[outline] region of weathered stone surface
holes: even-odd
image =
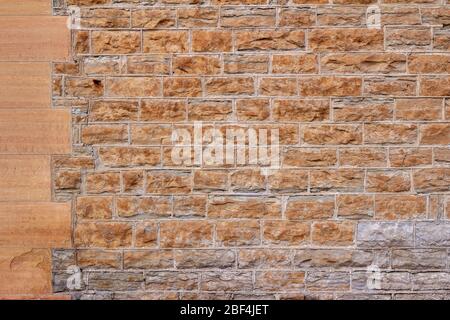
[[[336,164],[337,160],[336,149],[332,148],[328,149],[322,148],[293,148],[295,147],[286,149],[283,155],[283,165],[286,167],[321,167],[332,166]]]
[[[97,268],[102,269],[121,269],[122,263],[122,256],[120,252],[103,250],[91,249],[93,250],[77,250],[76,258],[77,264],[80,268],[87,269],[93,269]]]
[[[132,236],[132,228],[130,224],[122,222],[108,222],[104,223],[96,222],[90,222],[88,223],[78,223],[74,232],[74,244],[78,247],[94,247],[117,248],[131,246]]]
[[[386,167],[387,161],[386,150],[382,148],[347,148],[343,149],[340,149],[339,156],[340,163],[342,166],[367,167]]]
[[[322,272],[317,271],[313,272],[308,272],[306,279],[306,289],[313,291],[348,291],[350,287],[350,274],[346,272]]]
[[[366,218],[373,217],[374,213],[374,201],[373,196],[369,195],[351,194],[342,194],[337,196],[337,210],[338,216],[347,218],[351,219]]]
[[[275,26],[275,8],[250,8],[246,9],[240,8],[226,7],[221,10],[220,23],[222,27],[268,27]]]
[[[190,74],[205,74],[209,75],[216,74],[220,73],[220,59],[216,56],[176,56],[172,61],[175,74],[183,75]]]
[[[416,230],[415,234],[417,246],[422,247],[432,247],[430,246],[439,247],[444,247],[449,245],[450,239],[449,235],[450,233],[450,224],[446,222],[437,223],[435,222],[416,222]]]
[[[364,28],[356,29],[349,28],[335,29],[328,28],[326,29],[316,29],[309,33],[309,38],[308,40],[310,48],[315,51],[356,51],[379,50],[383,50],[383,32],[376,29],[362,29]]]
[[[329,54],[321,57],[321,67],[323,72],[334,73],[338,72],[343,73],[404,73],[406,70],[406,56],[402,54],[397,54],[393,53],[389,54],[351,53],[347,54]]]
[[[213,268],[218,268],[222,269],[231,268],[235,266],[236,262],[236,255],[234,251],[230,250],[175,250],[175,262],[176,268],[181,269],[190,269]]]
[[[90,272],[88,275],[88,287],[90,290],[109,291],[130,291],[142,289],[144,284],[144,276],[142,272]]]
[[[303,122],[324,121],[328,120],[330,116],[329,113],[329,102],[326,100],[300,100],[288,99],[290,100],[275,99],[273,107],[273,119],[281,121],[299,121]]]
[[[112,216],[112,197],[77,197],[77,205],[76,209],[77,213],[77,217],[83,219],[110,219]]]
[[[208,206],[208,216],[215,218],[272,218],[281,217],[281,212],[280,201],[275,198],[244,197],[239,196],[229,197],[215,196],[210,199]]]
[[[357,227],[356,240],[358,245],[364,247],[395,247],[414,246],[414,233],[412,224],[408,222],[360,222]]]
[[[185,31],[167,31],[144,31],[143,36],[143,52],[148,53],[182,53],[188,51],[188,33]]]
[[[367,179],[366,190],[370,192],[403,192],[410,191],[411,185],[410,173],[406,171],[398,171],[376,170],[371,170],[367,172]]]
[[[260,271],[256,273],[255,282],[255,287],[260,290],[267,291],[297,291],[304,288],[305,277],[305,273],[301,271]]]
[[[280,30],[260,30],[256,31],[237,31],[235,43],[237,51],[246,51],[251,50],[255,51],[276,50],[298,50],[303,48],[305,44],[305,33],[301,30],[292,30],[288,31]]]
[[[150,250],[128,251],[128,250],[124,252],[123,261],[125,269],[168,269],[173,268],[174,264],[174,259],[173,254],[171,250]]]
[[[408,220],[424,218],[426,217],[426,197],[422,196],[410,195],[389,195],[381,196],[376,195],[375,198],[375,218],[381,220]]]
[[[171,202],[169,198],[165,196],[159,197],[160,196],[146,197],[122,197],[124,196],[116,198],[116,211],[118,216],[123,218],[150,217],[159,217],[170,216],[171,212]]]
[[[361,95],[362,83],[361,78],[349,77],[323,76],[322,77],[306,78],[299,78],[299,87],[300,95],[305,96],[356,96]]]
[[[154,271],[150,272],[145,272],[145,289],[150,290],[193,290],[198,288],[199,274],[192,272],[183,272],[183,273],[167,271]]]
[[[239,252],[239,262],[238,264],[239,268],[246,269],[254,268],[257,269],[279,269],[289,268],[291,265],[291,251],[283,249],[241,249]]]
[[[336,249],[304,249],[300,250],[296,250],[294,256],[293,264],[297,267],[302,268],[338,268],[345,267],[362,268],[367,267],[373,264],[383,267],[389,265],[389,257],[388,252],[382,251],[358,250]]]
[[[164,248],[196,247],[206,247],[212,245],[213,237],[213,225],[206,221],[165,221],[161,222],[160,231],[160,246]]]
[[[287,169],[278,169],[280,170],[275,170],[275,172],[269,175],[267,183],[269,189],[273,192],[287,193],[296,192],[302,192],[307,190],[308,186],[308,172],[303,170]]]
[[[447,254],[445,250],[441,249],[413,249],[415,250],[407,249],[398,249],[392,251],[392,264],[393,268],[408,269],[441,269],[445,268],[447,259]]]
[[[223,272],[206,272],[201,275],[200,289],[207,291],[238,291],[247,291],[252,289],[252,272],[236,271],[227,271]]]
[[[374,121],[389,120],[393,118],[394,99],[373,98],[344,98],[340,99],[333,99],[333,106],[334,120],[339,121],[351,122],[354,121]]]
[[[312,228],[312,240],[313,244],[319,245],[338,246],[343,246],[352,245],[354,236],[355,224],[352,222],[347,221],[343,222],[328,221],[326,222],[317,222],[313,223]]]
[[[92,34],[92,49],[93,53],[98,54],[119,54],[132,53],[139,52],[141,47],[141,40],[139,32],[129,31],[94,31]]]
[[[450,190],[450,169],[443,168],[441,169],[424,169],[416,170],[413,174],[413,179],[414,187],[415,191],[420,192],[438,192],[440,191],[445,192]]]
[[[305,244],[309,243],[310,233],[310,224],[306,222],[282,221],[271,220],[264,222],[263,229],[263,243],[267,244],[289,246],[296,246]]]
[[[363,190],[364,179],[364,175],[363,171],[359,170],[347,169],[340,169],[338,170],[316,170],[311,172],[310,181],[310,187],[312,192],[334,191],[341,192],[357,192]]]
[[[307,196],[305,197],[289,197],[288,200],[287,206],[285,210],[285,216],[290,220],[314,220],[331,218],[333,216],[335,208],[335,200],[333,196]]]
[[[313,54],[295,54],[284,55],[278,54],[273,56],[272,61],[272,72],[279,74],[306,74],[317,73],[318,69],[318,65],[317,56]]]
[[[359,291],[366,291],[389,290],[411,290],[412,285],[411,280],[410,274],[407,272],[381,272],[379,278],[381,279],[375,284],[370,286],[372,274],[369,272],[362,272],[361,271],[352,273],[351,279],[352,283],[352,290]]]

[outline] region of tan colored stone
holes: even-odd
[[[190,172],[175,171],[149,171],[147,177],[147,192],[152,193],[171,194],[188,193],[191,191],[192,185],[192,180]]]
[[[156,147],[103,147],[98,149],[98,153],[99,159],[102,164],[107,167],[119,167],[152,166],[157,166],[160,162],[160,148]]]
[[[318,125],[316,126],[308,126],[304,128],[303,134],[303,138],[306,143],[316,145],[325,144],[329,144],[333,145],[338,144],[362,144],[362,130],[361,126],[355,125]]]
[[[325,196],[321,197],[311,196],[300,197],[299,195],[295,197],[289,197],[286,208],[285,213],[286,218],[290,220],[315,220],[331,218],[333,217],[335,208],[335,201],[334,196]]]
[[[220,73],[220,61],[218,56],[175,56],[172,63],[173,65],[174,74],[181,75],[191,74],[196,75],[204,74],[207,75],[211,75]]]
[[[323,77],[305,78],[299,78],[299,87],[300,95],[305,96],[356,96],[361,95],[362,87],[362,82],[361,78],[351,77],[321,76]]]
[[[277,78],[273,77],[269,78],[265,77],[260,79],[259,86],[259,95],[266,96],[295,96],[298,94],[297,85],[297,79],[293,78]]]
[[[194,100],[188,102],[188,116],[189,120],[200,121],[225,121],[231,118],[233,112],[232,103],[231,101],[215,100]]]
[[[174,215],[178,217],[201,216],[205,216],[207,199],[205,195],[200,195],[196,196],[195,195],[191,196],[175,196],[173,200],[174,204],[173,205],[173,211]]]
[[[144,31],[143,36],[143,53],[182,53],[188,51],[188,35],[187,31],[168,31],[164,30],[160,31]]]
[[[355,231],[355,223],[348,221],[325,221],[314,223],[312,227],[312,240],[313,244],[321,245],[334,246],[347,246],[353,244],[353,239]]]
[[[363,167],[383,167],[387,166],[387,159],[386,150],[382,148],[342,148],[339,152],[340,165],[344,166]]]
[[[216,244],[223,246],[244,246],[259,245],[261,240],[260,239],[260,223],[257,221],[218,221],[216,227]]]
[[[293,100],[276,99],[273,104],[273,119],[280,121],[299,121],[303,122],[324,121],[329,119],[330,115],[329,116],[330,109],[328,100]]]
[[[342,99],[333,99],[333,113],[335,121],[353,122],[356,121],[372,121],[391,120],[393,119],[394,99],[378,98],[342,98]]]
[[[450,145],[450,123],[444,123],[442,124],[426,124],[420,126],[420,144],[433,144]]]
[[[232,35],[230,31],[204,30],[192,31],[192,50],[195,52],[228,52],[232,51]]]
[[[139,52],[141,48],[141,40],[140,33],[136,31],[93,31],[91,40],[92,44],[92,52],[96,54],[122,54]]]
[[[305,192],[308,188],[308,173],[307,171],[291,169],[279,169],[274,172],[268,176],[268,188],[273,192],[291,193],[292,192]]]
[[[212,218],[268,218],[281,217],[281,205],[279,200],[275,198],[244,197],[242,196],[214,196],[209,200],[208,209],[208,216]]]
[[[113,78],[107,78],[106,85],[107,90],[106,95],[113,97],[150,97],[161,96],[161,79],[157,78],[147,77],[115,77]]]
[[[77,198],[77,204],[76,209],[77,217],[83,219],[110,219],[112,216],[112,197],[87,197],[83,196]]]
[[[143,100],[142,102],[140,118],[141,121],[168,122],[172,122],[185,120],[186,116],[186,110],[185,102],[181,100],[161,100]]]
[[[337,196],[337,212],[339,217],[344,217],[349,219],[356,218],[366,218],[373,217],[374,213],[374,200],[373,196],[369,195],[359,194],[343,194]]]
[[[390,53],[336,53],[334,54],[328,54],[321,57],[321,70],[325,73],[374,73],[378,74],[383,73],[406,73],[406,56],[402,54]]]
[[[423,121],[440,120],[442,117],[442,99],[424,98],[420,98],[418,99],[396,99],[396,119],[400,120],[411,121]]]
[[[174,262],[173,254],[171,250],[161,250],[150,250],[128,251],[128,250],[124,252],[124,269],[169,269],[173,268]]]
[[[329,27],[324,29],[315,29],[310,32],[308,42],[311,49],[315,51],[360,51],[383,50],[383,31],[376,29],[352,28],[333,29]]]
[[[390,148],[389,153],[390,165],[393,167],[411,167],[425,165],[432,165],[432,148]]]
[[[426,205],[427,201],[425,196],[409,195],[377,195],[375,198],[375,218],[381,220],[406,220],[426,218]]]
[[[135,230],[135,247],[141,248],[154,247],[158,246],[158,224],[155,222],[141,222],[136,225]]]
[[[87,250],[77,250],[77,265],[84,269],[87,268],[114,269],[121,269],[121,253],[112,251],[102,250],[89,249]]]
[[[269,103],[269,99],[259,98],[257,99],[240,99],[236,100],[236,115],[239,121],[261,121],[266,120],[270,117]]]
[[[310,225],[309,223],[293,221],[272,220],[270,221],[265,221],[263,225],[263,243],[266,244],[276,245],[291,246],[296,246],[306,244],[310,242]]]
[[[417,82],[415,77],[376,77],[365,79],[363,91],[365,95],[398,96],[414,96],[416,93]]]
[[[214,8],[192,7],[187,7],[185,8],[181,8],[177,10],[178,16],[178,25],[181,27],[191,28],[200,27],[216,27],[218,23],[218,15],[219,17],[218,9]]]
[[[254,82],[253,78],[247,77],[233,77],[229,78],[211,78],[206,81],[206,91],[208,96],[234,95],[253,95],[255,90],[254,86]]]
[[[315,170],[310,173],[310,187],[312,192],[336,191],[339,192],[359,192],[363,191],[364,185],[364,173],[362,170],[350,169],[338,169],[336,170]]]
[[[165,9],[142,9],[132,10],[131,15],[131,28],[139,28],[152,29],[174,27],[176,24],[176,14],[175,10]]]
[[[144,197],[140,196],[136,197],[129,196],[127,197],[121,196],[116,199],[116,207],[117,213],[119,217],[127,218],[138,217],[150,218],[157,217],[170,217],[172,210],[172,203],[168,197]]]
[[[272,291],[276,292],[281,291],[296,291],[300,290],[305,287],[305,272],[301,271],[266,271],[262,272],[256,272],[255,285],[256,289],[267,291]]]
[[[97,100],[92,102],[89,114],[89,120],[95,122],[104,122],[127,121],[136,121],[138,116],[138,109],[139,103],[136,101],[112,100]]]
[[[37,248],[48,248],[52,247],[67,248],[71,246],[71,220],[70,203],[32,202],[0,202],[0,247],[24,247],[29,246]]]
[[[163,82],[163,90],[164,96],[169,97],[197,97],[202,95],[202,86],[200,78],[165,78]]]
[[[417,126],[413,124],[369,124],[365,126],[364,139],[365,137],[365,143],[374,144],[408,144],[414,143],[417,139]]]
[[[90,125],[82,128],[81,137],[83,143],[88,144],[103,144],[126,143],[128,140],[128,133],[126,125]]]
[[[197,190],[209,191],[216,190],[228,190],[228,174],[226,171],[212,170],[195,170],[194,173],[194,179],[193,177],[194,185],[194,189]]]
[[[120,174],[115,172],[99,172],[95,173],[88,173],[86,176],[86,191],[93,194],[110,193],[116,193],[120,192]]]
[[[253,7],[243,8],[226,7],[221,10],[220,23],[222,27],[231,27],[235,28],[242,27],[271,27],[275,26],[275,22],[276,16],[275,8],[263,8]]]
[[[336,149],[314,148],[288,148],[283,155],[283,166],[288,167],[315,167],[334,166],[337,162],[337,156]]]
[[[231,173],[230,178],[231,189],[236,192],[257,192],[265,190],[265,177],[261,174],[261,170],[257,169],[241,169]]]
[[[450,77],[443,76],[441,77],[422,77],[420,83],[420,95],[429,96],[450,96]]]
[[[207,221],[162,221],[160,228],[160,246],[163,248],[173,248],[196,247],[204,247],[211,246],[213,241],[213,225]]]
[[[370,192],[405,192],[410,191],[411,187],[411,181],[409,172],[403,171],[381,171],[367,171],[367,183],[366,190]]]
[[[228,74],[256,73],[267,73],[269,68],[269,56],[265,55],[242,54],[237,55],[224,55],[224,72]]]
[[[301,30],[259,30],[257,31],[237,31],[235,37],[236,35],[235,45],[236,43],[236,50],[241,51],[246,51],[251,50],[255,51],[266,50],[299,50],[304,48],[305,44],[305,32]]]

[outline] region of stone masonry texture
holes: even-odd
[[[450,4],[444,0],[54,0],[54,15],[67,15],[69,6],[79,7],[81,28],[72,30],[72,62],[53,64],[53,106],[72,109],[73,133],[73,154],[53,158],[53,188],[57,200],[72,200],[74,248],[53,250],[53,290],[70,294],[77,299],[450,299]],[[173,130],[181,127],[191,132],[195,121],[223,130],[229,127],[279,129],[281,168],[268,176],[256,165],[178,165],[171,160]],[[71,291],[66,285],[68,266],[80,267],[82,284]],[[379,27],[370,23],[372,4],[380,11]]]

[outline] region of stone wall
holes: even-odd
[[[69,292],[76,299],[189,299],[193,298],[358,299],[449,298],[450,196],[450,8],[445,0],[127,0],[55,0],[55,14],[66,15],[69,4],[80,7],[81,27],[72,31],[73,62],[53,64],[53,106],[71,108],[73,116],[73,155],[53,158],[54,193],[59,200],[73,200],[73,249],[53,251],[54,292]],[[265,171],[258,165],[232,163],[227,165],[179,165],[173,161],[172,131],[182,128],[191,132],[195,121],[224,132],[229,127],[279,129],[281,169]],[[66,286],[67,267],[74,265],[81,269],[82,286],[70,291]]]

